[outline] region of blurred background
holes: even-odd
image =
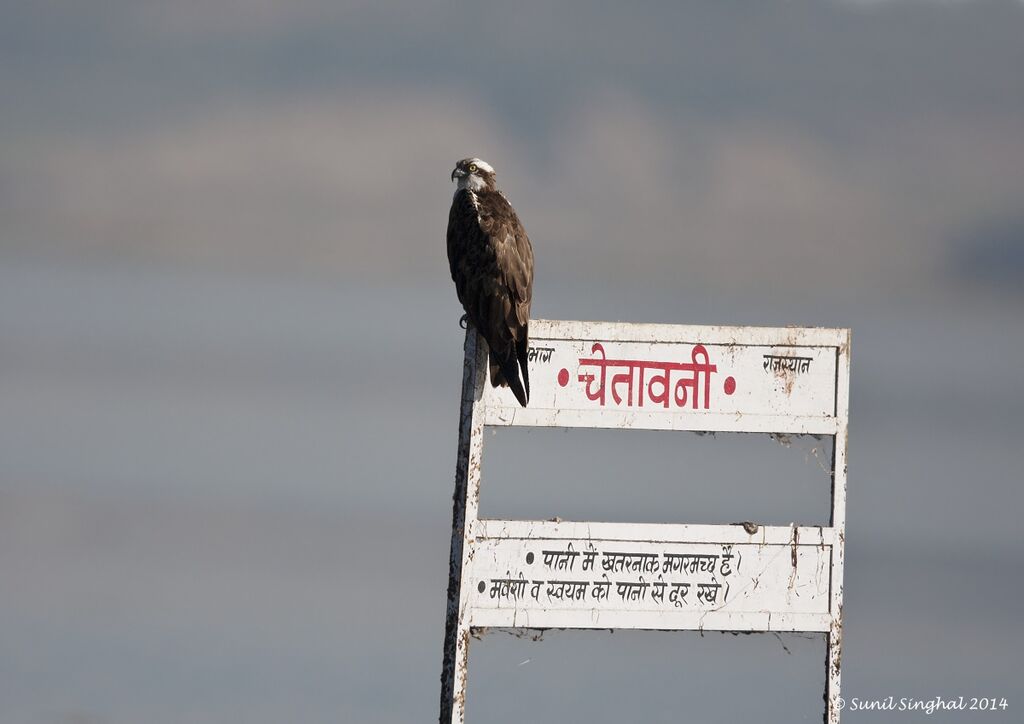
[[[843,695],[848,699],[1007,697],[1005,712],[936,712],[930,721],[1021,720],[1022,473],[1024,319],[1024,4],[1018,0],[564,3],[93,0],[86,2],[4,2],[0,45],[0,722],[417,722],[437,719],[463,338],[443,245],[455,160],[472,154],[489,160],[531,235],[537,256],[534,317],[682,323],[851,326],[853,330]],[[472,644],[467,721],[821,721],[825,645],[817,636],[548,632],[540,642],[494,633]],[[827,442],[754,437],[514,430],[487,437],[482,508],[486,515],[685,522],[819,523],[828,519]],[[846,712],[844,720],[900,721],[924,715]]]

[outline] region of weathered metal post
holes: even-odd
[[[469,628],[465,618],[465,597],[462,591],[462,575],[468,564],[466,557],[471,550],[468,541],[469,522],[477,518],[478,508],[483,427],[481,414],[476,403],[481,398],[486,375],[486,345],[478,336],[474,328],[468,327],[465,339],[464,373],[461,399],[458,450],[453,503],[453,517],[450,555],[440,709],[440,724],[460,723],[464,721],[465,688],[468,665]]]
[[[830,527],[837,532],[832,548],[831,575],[830,587],[832,620],[827,637],[827,648],[825,702],[825,724],[838,724],[840,716],[840,689],[843,623],[842,618],[843,604],[847,471],[850,362],[850,330],[840,330],[845,333],[845,338],[837,349],[836,376],[836,418],[839,424],[833,437],[832,476]]]
[[[486,347],[473,332],[467,332],[453,520],[441,701],[440,724],[463,724],[470,632],[491,628],[545,628],[821,632],[827,640],[824,722],[838,724],[841,658],[850,336],[847,329],[731,327],[592,323],[531,320],[531,406],[522,409],[508,390],[487,385]],[[829,436],[834,438],[830,524],[789,526],[657,524],[479,519],[478,512],[484,425],[707,431]]]

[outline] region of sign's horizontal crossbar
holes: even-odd
[[[803,527],[707,526],[498,521],[476,521],[470,529],[468,562],[462,579],[468,590],[467,610],[473,625],[545,627],[682,629],[704,628],[706,616],[728,614],[718,625],[727,630],[767,630],[770,615],[829,614],[830,566],[834,547],[832,529]]]
[[[531,335],[525,358],[532,387],[529,403],[525,410],[507,388],[485,386],[475,406],[485,425],[705,431],[837,435],[846,420],[838,403],[838,365],[848,342],[847,330],[700,327],[539,321],[531,325]]]
[[[828,632],[833,624],[833,615],[826,613],[794,613],[702,611],[671,611],[666,613],[645,611],[593,611],[587,620],[582,620],[578,612],[564,610],[530,611],[503,609],[473,609],[470,616],[470,626],[474,628],[528,628],[672,630],[767,632]]]
[[[499,539],[564,540],[599,539],[611,541],[640,542],[699,543],[782,545],[796,544],[801,545],[831,546],[835,539],[835,529],[825,526],[767,526],[748,522],[726,525],[651,524],[597,522],[479,519],[471,522],[470,539]]]

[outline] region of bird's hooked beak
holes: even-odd
[[[457,179],[464,178],[467,174],[465,170],[456,167],[451,174],[451,179],[453,182]]]

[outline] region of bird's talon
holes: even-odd
[[[459,322],[459,326],[463,329],[467,329],[468,325],[468,316],[469,315],[465,314],[460,317]]]

